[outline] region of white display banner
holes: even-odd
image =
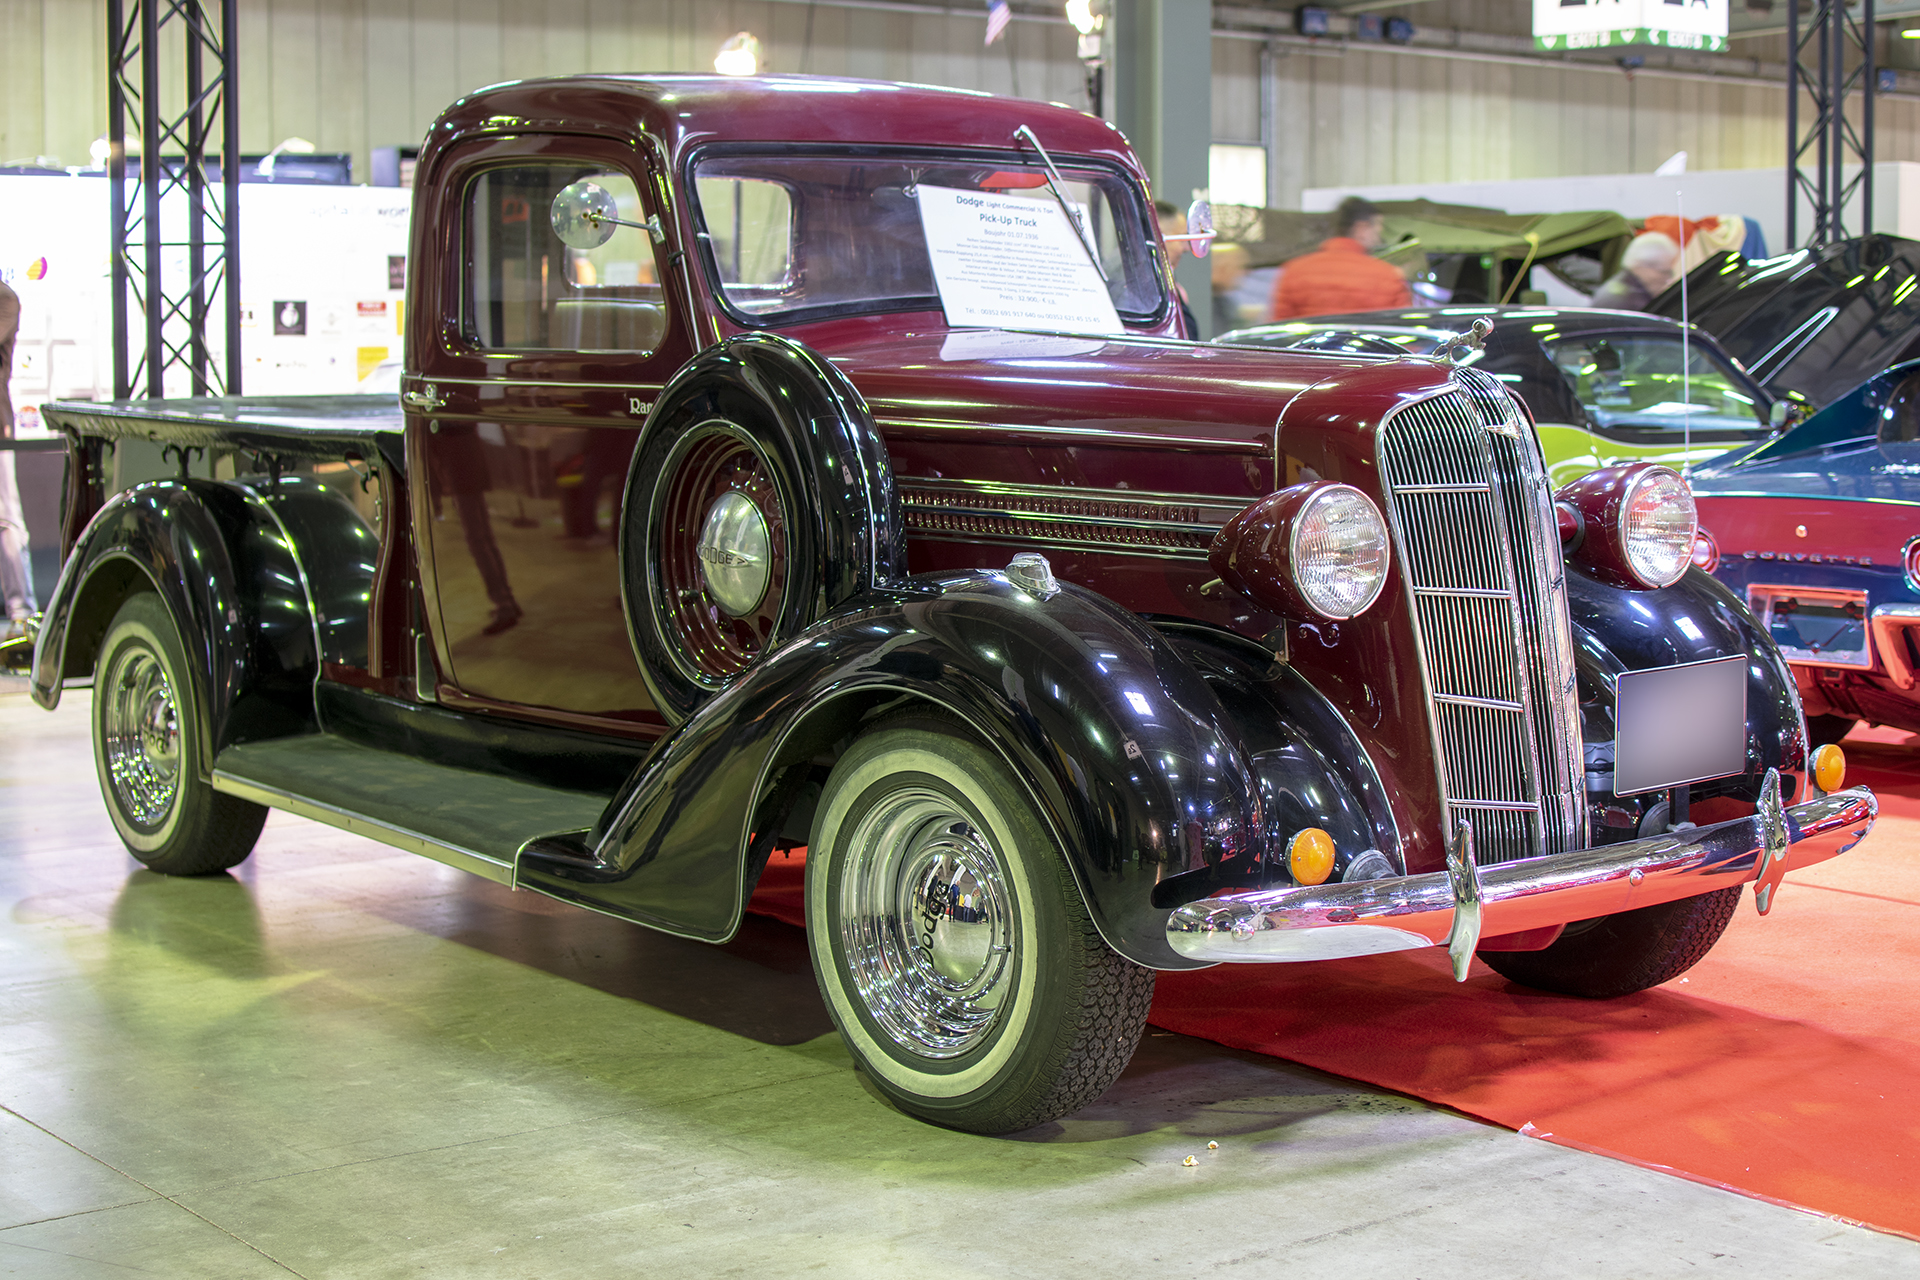
[[[917,186],[919,210],[939,293],[949,325],[1091,333],[1120,333],[1123,329],[1106,287],[1091,262],[1081,240],[1056,201],[921,185]]]
[[[1537,49],[1563,50],[1628,45],[1647,45],[1714,52],[1727,48],[1729,0],[1533,0],[1533,32]]]
[[[249,394],[395,393],[393,370],[400,360],[411,192],[405,189],[262,183],[241,187],[242,390]],[[111,251],[108,189],[103,175],[0,175],[0,275],[22,298],[22,315],[11,388],[15,410],[32,409],[47,399],[107,399],[112,393]],[[162,228],[167,241],[161,269],[170,287],[179,289],[187,278],[185,193],[176,187],[162,201]],[[206,328],[216,371],[223,366],[224,312],[217,307]],[[175,367],[165,377],[167,395],[191,395],[188,371]],[[129,295],[137,357],[144,323],[136,297]],[[168,329],[171,340],[183,341],[183,321]]]

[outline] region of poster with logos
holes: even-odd
[[[1533,32],[1536,49],[1559,51],[1637,45],[1700,51],[1721,51],[1727,47],[1729,0],[1533,0]]]
[[[407,189],[249,184],[242,188],[241,303],[242,389],[247,394],[395,393],[404,319],[404,286],[411,194]],[[0,175],[0,276],[21,296],[22,310],[11,393],[25,430],[31,432],[44,399],[110,399],[113,376],[109,194],[104,175]],[[186,248],[169,245],[161,269],[172,283],[187,279]],[[184,206],[164,205],[162,223],[170,239],[184,239]],[[217,368],[223,351],[224,317],[217,309],[207,330]],[[168,395],[192,394],[186,371],[174,370],[166,378]],[[143,325],[136,301],[129,322],[137,335]]]

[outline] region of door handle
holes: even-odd
[[[402,402],[408,407],[431,411],[444,407],[446,401],[438,395],[436,386],[428,382],[422,391],[407,391],[402,393]]]

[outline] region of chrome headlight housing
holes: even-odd
[[[1285,488],[1241,512],[1220,531],[1209,554],[1210,563],[1228,586],[1270,608],[1300,616],[1312,615],[1336,621],[1350,619],[1370,608],[1383,590],[1390,562],[1390,535],[1379,509],[1362,491],[1345,484],[1315,482]]]
[[[1567,549],[1570,555],[1601,579],[1626,587],[1661,588],[1677,582],[1693,562],[1697,531],[1697,508],[1688,483],[1668,466],[1640,463],[1602,468],[1574,481],[1556,493],[1556,503],[1578,514],[1578,531]]]
[[[1373,605],[1384,585],[1389,561],[1389,533],[1379,510],[1362,492],[1348,485],[1326,484],[1310,495],[1293,519],[1289,541],[1289,558],[1296,587],[1304,603],[1325,618],[1341,621],[1355,616]]]

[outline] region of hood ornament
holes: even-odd
[[[1484,316],[1474,320],[1469,330],[1464,333],[1452,335],[1443,341],[1434,354],[1439,358],[1447,360],[1456,366],[1466,363],[1474,358],[1474,354],[1484,348],[1485,341],[1494,328],[1492,320]]]

